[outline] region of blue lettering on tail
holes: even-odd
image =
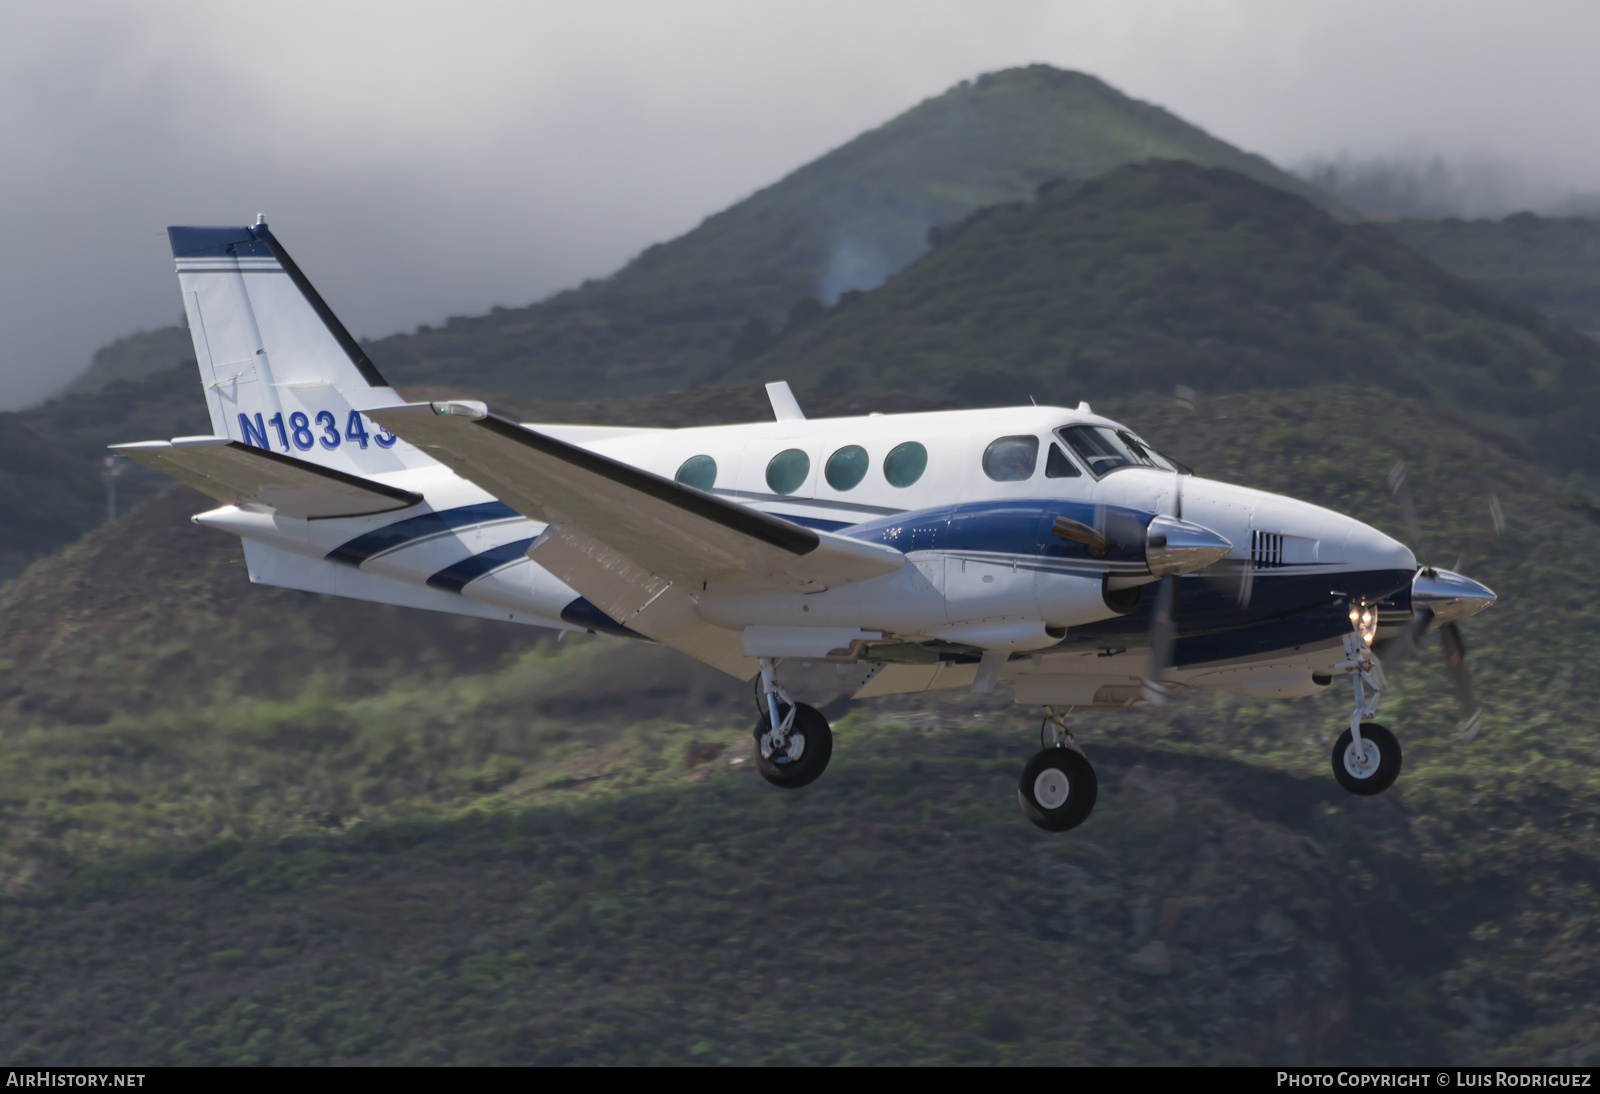
[[[238,417],[244,442],[259,448],[270,450],[266,432],[266,427],[260,412],[256,413],[254,423],[250,421],[246,414],[241,412]]]

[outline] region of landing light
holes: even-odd
[[[1359,607],[1352,606],[1349,615],[1352,627],[1359,632],[1363,641],[1370,645],[1375,637],[1377,629],[1377,611],[1372,607],[1365,604]]]

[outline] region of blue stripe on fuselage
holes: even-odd
[[[1215,632],[1184,637],[1181,633],[1174,643],[1173,665],[1180,667],[1288,652],[1341,637],[1352,632],[1346,604],[1339,602],[1289,616]]]
[[[461,526],[518,517],[518,513],[506,504],[497,500],[426,513],[392,523],[347,541],[327,554],[324,559],[359,566],[367,559],[413,541],[436,535]]]
[[[833,532],[853,527],[852,523],[847,521],[832,520],[813,516],[788,513],[769,513],[772,515],[799,525],[822,531]]]
[[[432,587],[455,592],[459,592],[472,581],[525,555],[534,538],[528,538],[510,542],[471,556],[437,572],[428,578],[426,583]]]
[[[1114,544],[1109,554],[1095,563],[1144,562],[1143,532],[1155,514],[1126,507],[1060,500],[1024,499],[964,503],[952,506],[904,513],[851,526],[842,534],[906,551],[979,551],[1016,556],[1078,561],[1090,559],[1087,546],[1054,535],[1050,529],[1058,516],[1101,530]]]
[[[1411,570],[1342,571],[1335,573],[1304,574],[1281,571],[1256,572],[1248,608],[1238,605],[1238,578],[1226,576],[1190,575],[1179,579],[1174,616],[1178,634],[1174,663],[1179,666],[1223,660],[1314,643],[1350,632],[1348,598],[1377,600],[1409,588]],[[1068,644],[1084,641],[1100,644],[1126,637],[1131,645],[1141,644],[1150,629],[1150,617],[1157,584],[1144,585],[1141,605],[1129,614],[1070,629]]]
[[[587,599],[580,596],[561,610],[561,618],[564,622],[596,632],[631,638],[642,638],[646,637],[617,622]]]

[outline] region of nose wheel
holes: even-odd
[[[1345,790],[1360,797],[1380,794],[1394,783],[1401,769],[1402,755],[1398,740],[1387,728],[1368,719],[1375,713],[1385,684],[1383,670],[1370,645],[1376,626],[1376,612],[1352,607],[1350,614],[1354,630],[1344,638],[1345,660],[1334,666],[1348,673],[1353,681],[1355,703],[1348,727],[1336,741],[1331,758],[1334,777]]]
[[[1347,728],[1335,743],[1331,759],[1335,778],[1346,791],[1361,796],[1373,796],[1389,788],[1395,781],[1401,769],[1402,755],[1399,741],[1387,728],[1375,722],[1367,722],[1360,726],[1360,741],[1356,740],[1352,732]]]

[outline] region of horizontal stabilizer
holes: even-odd
[[[631,599],[636,612],[672,583],[693,591],[761,592],[818,590],[895,572],[905,564],[904,556],[892,548],[817,531],[664,478],[488,413],[481,403],[410,404],[370,412],[373,419],[531,519],[554,525],[529,552],[536,562],[548,558],[558,576],[588,596],[587,584],[616,607]]]
[[[258,510],[274,510],[287,517],[313,519],[364,516],[406,508],[423,500],[419,494],[221,437],[190,437],[110,446],[114,450],[165,473],[223,503]]]

